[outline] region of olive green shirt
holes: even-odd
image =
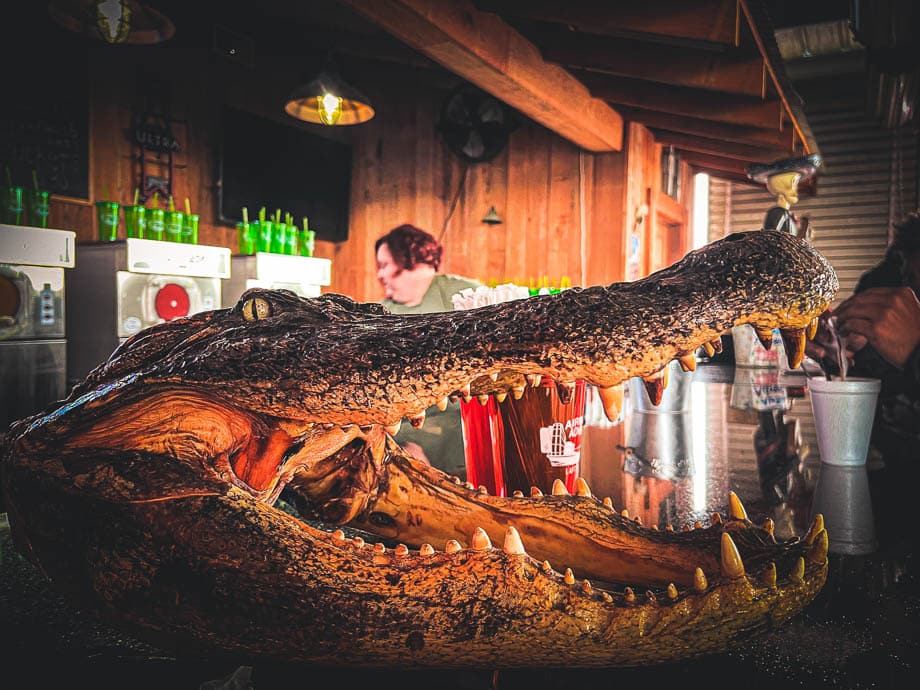
[[[432,466],[459,477],[466,479],[464,443],[462,433],[459,403],[451,402],[443,413],[436,405],[426,409],[426,421],[421,429],[414,429],[406,422],[394,439],[402,445],[410,441],[418,444],[424,451]],[[482,285],[476,281],[450,274],[436,274],[419,305],[409,306],[387,299],[381,302],[390,312],[397,314],[420,314],[453,311],[452,296],[466,288],[475,288]]]

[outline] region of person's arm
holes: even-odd
[[[908,287],[880,287],[865,290],[848,298],[836,309],[837,329],[847,338],[848,350],[857,352],[869,344],[889,363],[901,369],[905,368],[909,360],[920,345],[920,302],[912,289]]]

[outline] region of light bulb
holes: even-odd
[[[127,0],[99,0],[96,4],[96,21],[97,27],[103,39],[110,43],[119,43],[126,40],[130,31],[130,11]]]
[[[320,97],[317,102],[317,108],[319,116],[322,122],[327,125],[335,125],[338,121],[342,113],[342,109],[343,99],[339,97],[327,92]]]

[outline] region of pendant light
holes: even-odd
[[[285,111],[293,117],[303,121],[332,126],[354,125],[368,121],[374,116],[375,110],[366,96],[342,79],[329,58],[325,68],[309,83],[296,87],[291,93],[284,107]]]
[[[174,35],[175,27],[171,20],[157,10],[137,0],[53,0],[48,7],[50,16],[60,25],[71,31],[112,44],[150,45],[166,41]]]

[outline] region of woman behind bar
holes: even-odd
[[[443,252],[442,244],[429,233],[408,223],[393,228],[375,242],[377,278],[383,288],[385,297],[381,302],[388,310],[396,314],[416,314],[453,311],[452,296],[464,289],[478,287],[481,283],[464,277],[439,273]],[[442,412],[435,405],[426,410],[426,420],[422,428],[415,429],[405,423],[395,438],[405,449],[416,457],[454,475],[465,478],[465,459],[460,417],[459,404],[453,402]]]

